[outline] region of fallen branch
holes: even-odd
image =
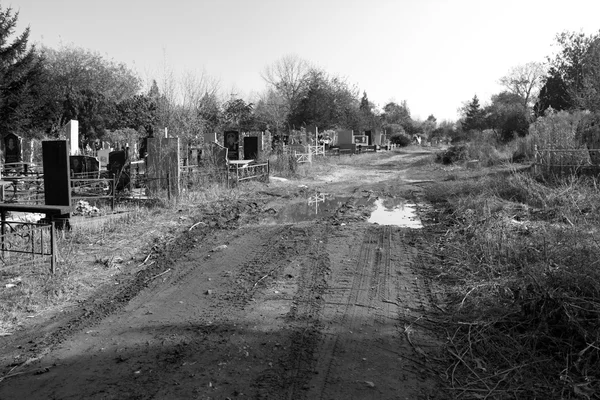
[[[262,277],[257,281],[255,283],[253,286],[252,290],[254,290],[259,283],[266,278],[273,272],[278,268],[279,268],[279,266],[275,266],[277,267],[272,268],[267,274]]]
[[[205,224],[206,226],[206,223],[202,221],[198,222],[194,224],[189,228],[188,232],[195,228],[197,226],[201,224]]]
[[[172,269],[170,268],[167,269],[167,270],[146,280],[146,283],[155,279],[167,273]],[[154,264],[153,263],[153,262],[149,264],[150,265]]]

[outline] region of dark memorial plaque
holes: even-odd
[[[22,162],[21,147],[21,142],[19,137],[13,133],[9,133],[4,137],[5,159],[5,163],[17,163]]]
[[[227,131],[224,135],[224,145],[228,150],[228,156],[230,160],[239,160],[239,137],[240,135],[238,131]]]
[[[117,187],[115,188],[118,190],[124,190],[130,183],[130,179],[128,171],[126,169],[126,165],[128,158],[128,154],[126,150],[117,150],[109,153],[107,169],[111,178],[116,180]]]
[[[45,204],[50,205],[71,205],[71,195],[70,170],[67,141],[65,140],[54,140],[52,141],[42,141],[42,148],[44,179]]]

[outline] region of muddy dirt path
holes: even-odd
[[[144,288],[120,308],[79,327],[57,343],[48,344],[46,350],[26,365],[4,369],[6,378],[0,382],[0,399],[396,399],[441,398],[430,363],[439,347],[434,328],[425,322],[435,299],[427,281],[421,277],[414,265],[421,230],[367,223],[375,198],[397,199],[415,197],[421,177],[408,167],[427,153],[382,153],[369,168],[348,166],[303,182],[282,182],[269,185],[258,200],[249,199],[256,214],[233,229],[196,229],[179,238],[169,260],[163,260],[163,268],[144,279]],[[339,200],[329,202],[327,212],[296,222],[280,217],[291,202],[313,207],[305,198],[325,191]]]

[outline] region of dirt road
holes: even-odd
[[[85,304],[83,310],[53,329],[18,338],[2,338],[0,348],[5,354],[30,351],[33,355],[27,363],[14,364],[2,357],[4,378],[0,383],[0,399],[393,399],[444,398],[437,386],[431,363],[439,347],[434,330],[427,322],[427,314],[435,302],[434,291],[415,265],[423,230],[372,224],[367,221],[376,198],[397,202],[401,199],[416,201],[422,183],[417,162],[428,154],[415,151],[372,155],[368,166],[357,166],[352,161],[300,182],[273,182],[253,198],[222,205],[219,224],[214,223],[214,214],[200,207],[194,223],[148,271],[125,283],[118,297],[99,294]]]

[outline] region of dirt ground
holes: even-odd
[[[428,315],[439,303],[439,291],[419,272],[418,257],[422,235],[435,234],[425,221],[423,230],[368,223],[375,200],[416,203],[422,217],[427,206],[419,201],[422,188],[433,180],[430,172],[419,167],[431,154],[429,150],[418,149],[353,156],[369,157],[370,163],[354,163],[325,169],[316,176],[298,181],[275,180],[259,189],[253,197],[226,202],[188,206],[185,219],[175,213],[170,220],[140,223],[141,229],[168,227],[173,238],[167,247],[143,264],[148,248],[128,246],[129,253],[137,249],[138,270],[122,272],[113,283],[96,288],[92,296],[66,311],[33,321],[20,333],[0,339],[0,399],[448,399],[441,388],[435,359],[444,338]],[[325,202],[310,201],[311,197],[320,195]]]

